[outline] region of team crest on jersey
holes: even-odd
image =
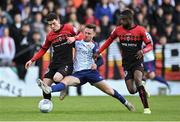
[[[130,37],[128,35],[126,38],[127,41],[130,41]]]
[[[59,35],[58,40],[61,41],[62,39],[61,35],[60,37]]]
[[[56,42],[60,42],[67,39],[67,37],[70,37],[72,35],[70,34],[60,34],[60,35],[53,39],[54,44]]]
[[[131,33],[129,33],[125,35],[127,41],[130,41],[131,37]]]

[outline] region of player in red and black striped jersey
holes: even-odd
[[[32,63],[42,57],[51,46],[52,46],[53,51],[53,55],[50,63],[49,68],[44,77],[43,82],[45,82],[49,87],[55,80],[55,82],[59,82],[66,76],[71,74],[73,69],[73,54],[72,52],[73,44],[69,44],[68,42],[70,39],[70,37],[74,36],[81,39],[82,35],[83,37],[82,33],[79,33],[77,36],[77,29],[72,26],[73,25],[67,24],[62,25],[61,26],[60,21],[56,14],[52,13],[51,13],[46,16],[47,22],[51,29],[52,30],[46,37],[45,43],[43,44],[41,49],[32,57],[32,59],[27,62],[25,66],[27,68],[32,65]],[[44,98],[47,99],[51,99],[51,94],[47,94],[43,93]]]
[[[109,37],[105,42],[100,48],[98,53],[95,56],[95,57],[110,45],[115,39],[115,38],[119,38],[120,46],[121,44],[122,58],[122,63],[124,68],[125,74],[125,80],[128,91],[132,94],[136,94],[134,93],[139,92],[140,97],[144,107],[144,112],[145,114],[149,114],[151,113],[148,103],[147,98],[144,87],[142,83],[143,71],[143,54],[153,49],[152,46],[150,39],[148,38],[146,30],[145,31],[144,27],[137,25],[134,24],[133,16],[133,12],[131,10],[127,9],[128,10],[124,10],[121,14],[121,17],[120,22],[122,26],[118,26],[114,29]],[[146,47],[142,49],[142,43],[143,41],[146,45]],[[135,87],[134,83],[135,81],[136,86],[135,88],[134,85]]]

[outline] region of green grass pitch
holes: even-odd
[[[0,97],[0,121],[159,121],[180,121],[180,96],[151,96],[149,102],[151,107],[152,113],[151,115],[144,115],[142,106],[140,100],[138,96],[126,96],[127,99],[133,103],[136,108],[136,112],[130,112],[121,104],[116,100],[110,97],[106,96],[94,96],[84,97],[86,96],[76,97],[78,96],[73,97],[67,96],[64,101],[60,101],[57,97],[53,97],[53,103],[54,107],[52,112],[48,113],[41,113],[37,107],[38,103],[41,99],[40,97]]]

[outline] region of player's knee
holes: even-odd
[[[132,88],[128,88],[129,93],[131,94],[135,94],[137,91],[136,90]]]
[[[60,82],[62,80],[63,76],[61,75],[54,75],[53,80],[56,82]]]
[[[73,83],[73,85],[77,85],[80,84],[80,80],[75,80]]]
[[[140,85],[138,84],[141,83],[142,78],[140,77],[134,77],[134,82],[135,80],[136,85]]]

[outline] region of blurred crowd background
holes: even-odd
[[[106,39],[109,35],[113,28],[119,24],[119,16],[120,12],[128,7],[134,11],[135,23],[144,26],[151,35],[155,44],[165,45],[168,43],[180,42],[180,0],[0,0],[0,62],[0,66],[15,66],[18,70],[18,74],[20,79],[24,79],[26,73],[26,69],[24,69],[24,65],[42,45],[46,37],[46,35],[50,30],[45,20],[46,15],[51,12],[55,12],[60,18],[62,24],[65,23],[70,23],[79,28],[86,24],[92,23],[97,25],[97,35],[94,41],[101,42]],[[41,65],[41,61],[37,61],[36,65]]]

